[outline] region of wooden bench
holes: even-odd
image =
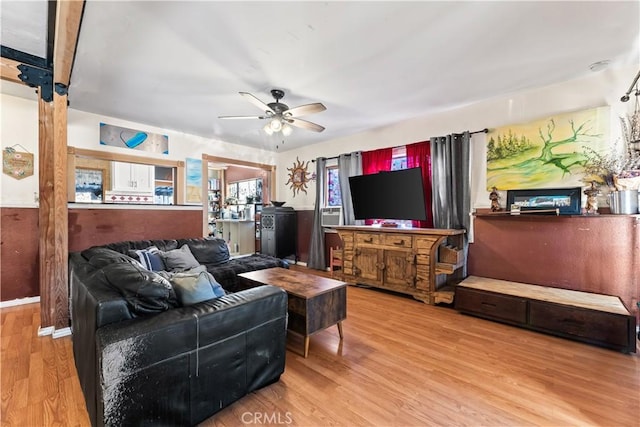
[[[628,353],[636,351],[636,321],[618,297],[507,281],[473,276],[469,276],[456,286],[455,299],[455,308],[460,312],[525,328],[601,346]]]

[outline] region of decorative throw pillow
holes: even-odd
[[[103,267],[100,271],[104,276],[109,285],[117,290],[123,297],[126,301],[132,314],[135,316],[145,315],[164,311],[177,306],[176,297],[174,290],[169,282],[158,274],[147,270],[130,263],[115,263]]]
[[[191,252],[188,246],[185,243],[181,248],[168,251],[158,251],[164,263],[167,270],[172,271],[182,271],[197,267],[201,266],[200,265]]]
[[[165,265],[157,247],[152,246],[145,249],[137,250],[129,250],[129,256],[140,261],[144,268],[151,271],[165,271]]]
[[[110,249],[99,247],[95,247],[86,250],[81,253],[84,258],[94,267],[99,268],[115,263],[130,263],[138,266],[143,267],[137,258],[133,258],[124,254]]]
[[[191,305],[196,303],[223,296],[226,294],[224,290],[215,280],[212,275],[203,268],[197,268],[188,272],[174,273],[170,280],[177,297],[179,303],[184,306]]]
[[[229,250],[227,243],[224,239],[207,237],[209,238],[203,238],[183,239],[179,242],[182,244],[187,244],[195,258],[201,264],[211,266],[215,266],[223,264],[229,261],[230,257]]]

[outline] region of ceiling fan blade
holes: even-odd
[[[290,124],[297,127],[318,132],[322,132],[325,128],[324,127],[314,123],[304,120],[296,118],[286,118],[285,120]]]
[[[238,92],[243,96],[250,102],[259,108],[266,113],[266,112],[270,112],[275,114],[275,111],[265,103],[260,100],[253,95],[247,92]]]
[[[219,119],[264,119],[267,117],[263,116],[218,116]]]
[[[286,115],[295,116],[293,117],[308,115],[308,114],[317,113],[326,110],[326,107],[321,103],[314,103],[310,104],[303,105],[296,107],[290,109],[285,112]]]

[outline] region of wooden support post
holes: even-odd
[[[39,190],[40,194],[39,223],[40,239],[39,243],[40,263],[39,273],[41,306],[41,328],[63,329],[69,326],[68,299],[68,225],[67,198],[67,97],[54,93],[54,102],[46,102],[39,98]]]
[[[53,327],[55,323],[55,311],[51,293],[51,281],[54,275],[53,257],[51,253],[53,246],[53,221],[51,207],[53,203],[53,104],[44,101],[40,95],[38,100],[39,116],[38,124],[39,128],[39,154],[38,158],[39,162],[39,278],[41,313],[41,328]]]
[[[67,95],[60,95],[54,92],[54,136],[53,159],[54,177],[53,198],[54,202],[53,209],[53,216],[55,225],[54,232],[54,246],[53,250],[55,267],[55,273],[52,291],[54,297],[55,317],[55,329],[69,328],[70,322],[68,299],[69,295],[68,286],[68,240],[67,165]]]

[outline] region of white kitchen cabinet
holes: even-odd
[[[155,173],[154,166],[150,165],[119,162],[113,161],[112,164],[112,190],[118,192],[149,193],[153,194],[154,190],[154,185]]]

